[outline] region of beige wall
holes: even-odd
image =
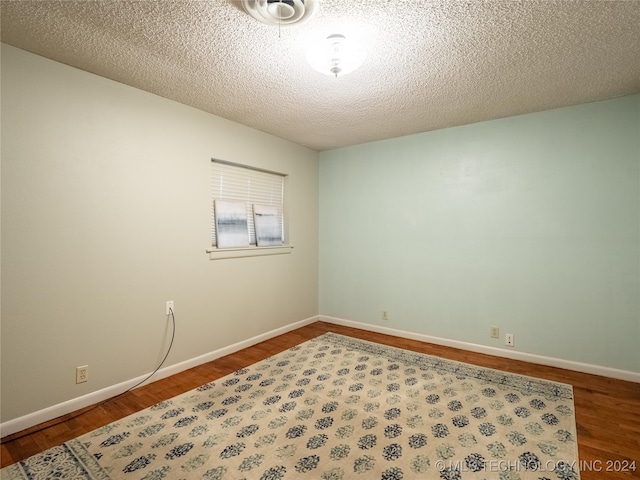
[[[318,153],[283,140],[100,77],[3,45],[2,50],[2,353],[2,422],[123,382],[151,371],[162,357],[162,346],[170,333],[164,312],[166,300],[175,300],[177,332],[168,366],[318,314]],[[211,261],[205,251],[210,245],[210,161],[212,157],[287,173],[291,240],[295,247],[292,254]],[[90,366],[90,382],[75,385],[75,366],[86,364]]]

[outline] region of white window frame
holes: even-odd
[[[291,252],[292,246],[288,241],[287,223],[285,202],[286,194],[287,174],[271,171],[250,166],[217,159],[211,159],[211,188],[212,192],[211,205],[211,248],[206,250],[211,259],[282,254]],[[245,203],[249,233],[249,247],[221,248],[216,246],[215,200],[223,200]],[[283,240],[283,244],[278,246],[260,247],[256,245],[253,217],[253,204],[277,206]]]

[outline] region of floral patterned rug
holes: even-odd
[[[319,479],[323,480],[370,479],[392,480],[429,479],[579,480],[576,434],[572,386],[483,368],[329,333],[200,387],[29,458],[2,470],[1,479],[164,479],[253,480]]]

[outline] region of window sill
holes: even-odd
[[[215,260],[231,258],[237,258],[261,256],[274,255],[290,254],[294,247],[291,245],[285,245],[281,246],[257,247],[231,248],[221,248],[207,249],[206,252],[209,256],[209,260]]]

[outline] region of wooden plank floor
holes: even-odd
[[[574,388],[580,462],[582,480],[599,479],[623,479],[640,478],[640,384],[618,380],[476,353],[320,322],[312,324],[208,363],[137,389],[74,418],[72,414],[4,438],[0,447],[1,467],[6,466],[159,402],[192,389],[329,331],[397,347],[496,369],[572,384]],[[636,470],[624,469],[635,462]]]

